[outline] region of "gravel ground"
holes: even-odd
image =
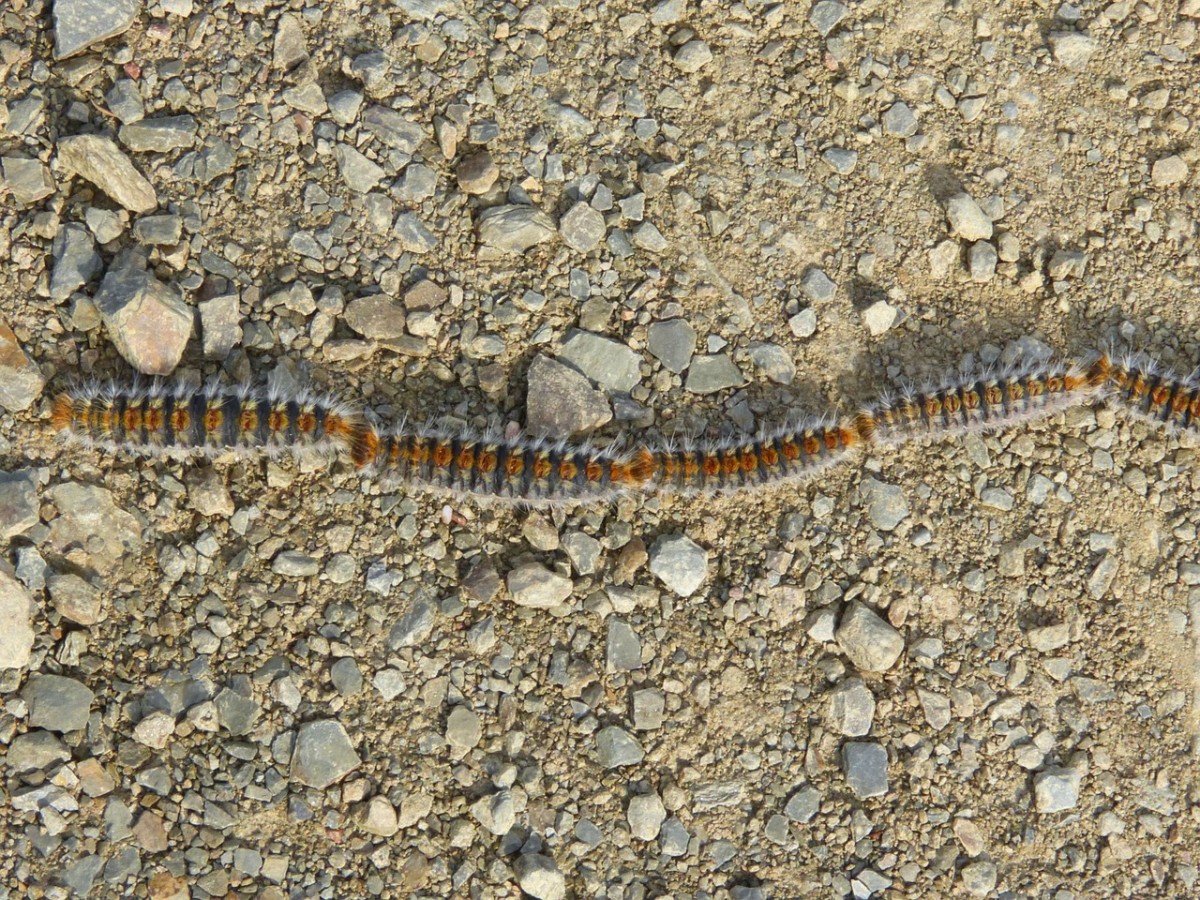
[[[129,460],[55,444],[37,424],[52,391],[77,379],[142,373],[312,383],[368,404],[383,417],[417,416],[468,429],[519,425],[554,435],[738,434],[804,409],[852,408],[898,381],[1054,350],[1142,347],[1183,371],[1198,359],[1198,3],[899,3],[544,2],[185,0],[10,0],[0,12],[0,541],[0,772],[0,896],[299,897],[1013,897],[1184,896],[1197,890],[1200,808],[1194,748],[1200,501],[1197,443],[1091,408],[997,435],[882,452],[809,485],[734,497],[624,500],[610,507],[532,511],[405,494],[324,460]]]

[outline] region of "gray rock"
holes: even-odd
[[[337,720],[325,719],[306,723],[300,726],[295,742],[291,763],[292,776],[304,784],[322,790],[338,781],[357,768],[361,762],[343,726]]]
[[[606,648],[606,669],[609,674],[621,671],[632,671],[642,668],[642,650],[640,638],[635,630],[624,620],[611,616],[608,620]]]
[[[403,212],[398,215],[393,224],[393,231],[404,249],[412,253],[421,254],[428,253],[437,247],[437,239],[424,223],[412,212]]]
[[[1157,187],[1167,187],[1182,183],[1187,179],[1189,172],[1187,163],[1176,153],[1156,160],[1153,164],[1151,170],[1151,181]]]
[[[804,786],[795,792],[788,801],[784,809],[784,814],[793,821],[806,824],[819,812],[821,800],[821,793],[815,788],[811,786]]]
[[[55,59],[64,59],[81,52],[91,46],[121,34],[131,27],[141,9],[141,0],[55,0],[53,10],[55,49]]]
[[[328,106],[323,90],[317,82],[308,82],[301,85],[286,88],[282,93],[282,99],[290,107],[313,116],[321,116],[326,113]]]
[[[612,391],[629,392],[640,380],[640,355],[625,345],[618,342],[587,331],[573,331],[563,345],[560,358],[572,365],[593,381]]]
[[[946,213],[952,233],[963,240],[973,242],[990,239],[993,235],[994,228],[992,220],[969,194],[961,192],[949,198],[946,203]]]
[[[33,600],[23,585],[0,567],[0,669],[21,668],[29,664],[34,638],[32,626],[34,608]]]
[[[432,632],[435,621],[435,610],[431,604],[423,600],[416,600],[400,618],[392,628],[388,637],[388,646],[393,649],[415,646],[423,643]]]
[[[846,678],[828,693],[826,718],[830,728],[847,737],[860,737],[868,734],[872,726],[875,709],[875,701],[873,695],[862,680],[858,678]]]
[[[102,269],[102,259],[96,251],[92,236],[83,225],[69,223],[62,226],[55,238],[52,247],[54,263],[49,286],[51,298],[57,301],[65,300],[76,290],[98,275]]]
[[[981,240],[974,243],[968,251],[968,269],[971,279],[978,283],[985,283],[991,281],[995,274],[998,258],[996,250],[990,242]]]
[[[392,837],[399,829],[398,819],[394,806],[384,796],[375,796],[369,801],[359,816],[358,822],[361,828],[368,833],[383,837]]]
[[[389,75],[390,67],[386,54],[381,50],[376,50],[361,54],[352,61],[350,67],[350,74],[362,81],[368,92],[374,95],[385,93],[390,83]]]
[[[796,369],[795,364],[791,356],[784,348],[772,343],[752,343],[749,348],[750,358],[756,368],[763,372],[769,380],[779,384],[788,385],[794,381]]]
[[[22,697],[29,708],[28,723],[31,728],[42,728],[61,733],[80,730],[86,727],[95,694],[84,685],[73,679],[56,675],[33,675],[22,690]]]
[[[10,135],[32,136],[43,127],[45,120],[45,99],[40,90],[35,90],[21,98],[8,104],[8,120],[6,129]]]
[[[104,575],[110,574],[119,563],[141,550],[141,531],[136,519],[116,506],[111,493],[103,488],[69,482],[53,486],[46,492],[60,513],[51,523],[47,542],[50,549],[78,567]]]
[[[471,814],[493,835],[502,836],[508,833],[515,823],[516,813],[512,790],[502,790],[489,797],[482,797],[470,807]]]
[[[1031,647],[1039,653],[1049,653],[1061,648],[1070,643],[1070,626],[1066,623],[1059,623],[1030,629],[1026,634],[1026,638]]]
[[[472,710],[465,706],[456,706],[449,714],[444,735],[447,742],[461,754],[472,749],[477,746],[482,736],[482,724],[478,715]]]
[[[579,201],[559,221],[559,232],[565,243],[576,251],[586,253],[594,249],[605,238],[606,228],[603,215],[585,202]]]
[[[17,205],[26,206],[32,205],[49,196],[56,190],[56,184],[47,167],[37,160],[17,157],[0,157],[0,185],[11,192],[13,200]]]
[[[690,74],[697,72],[711,61],[713,57],[712,53],[707,44],[702,40],[694,39],[687,42],[677,49],[673,57],[673,62],[683,73]]]
[[[85,580],[71,573],[52,575],[48,580],[48,588],[54,608],[63,618],[81,625],[90,626],[102,621],[104,617],[100,592]]]
[[[407,204],[416,205],[434,196],[437,190],[437,173],[428,166],[418,163],[412,163],[406,167],[403,177],[394,192],[397,199]]]
[[[635,228],[631,236],[631,240],[634,246],[655,253],[660,253],[667,248],[668,242],[661,232],[653,223],[643,222]]]
[[[880,299],[862,311],[862,318],[870,334],[877,337],[889,331],[897,321],[899,310],[887,301]]]
[[[118,133],[119,140],[132,151],[165,153],[178,149],[190,148],[196,143],[197,121],[191,115],[182,115],[145,119],[122,126]]]
[[[93,886],[96,878],[104,868],[104,860],[101,856],[94,854],[87,854],[63,869],[60,876],[64,885],[70,889],[76,896],[83,898],[87,897]],[[60,2],[55,2],[56,11]]]
[[[676,817],[671,817],[664,824],[660,832],[660,848],[663,855],[674,858],[682,856],[687,853],[691,836],[681,821]]]
[[[707,576],[709,559],[706,551],[684,534],[660,536],[651,547],[649,567],[651,572],[679,597],[687,597],[696,592]]]
[[[1059,767],[1050,767],[1034,776],[1033,782],[1036,808],[1039,813],[1050,814],[1073,809],[1078,805],[1081,780],[1080,773],[1075,769]]]
[[[606,769],[613,769],[640,763],[644,758],[644,751],[636,738],[619,726],[612,725],[601,729],[595,736],[599,763]]]
[[[653,688],[644,688],[633,693],[632,702],[632,716],[635,729],[641,731],[659,729],[663,724],[665,708],[665,693],[661,690]]]
[[[17,736],[10,744],[5,759],[6,766],[14,772],[21,773],[36,771],[47,771],[71,758],[71,752],[61,740],[49,731],[43,730],[33,730]]]
[[[797,338],[806,338],[815,333],[817,326],[817,318],[816,311],[811,308],[807,308],[792,316],[788,321],[789,328]]]
[[[278,71],[287,72],[310,59],[301,22],[298,17],[290,13],[286,13],[280,16],[273,43],[272,64]]]
[[[909,515],[909,507],[902,487],[885,483],[873,478],[866,478],[862,485],[862,491],[868,506],[868,517],[874,527],[882,531],[891,532]]]
[[[839,646],[859,671],[886,672],[898,659],[904,648],[903,637],[888,623],[859,601],[853,601],[843,615],[835,636]]]
[[[214,359],[225,359],[236,345],[242,341],[242,333],[239,295],[235,294],[225,294],[200,303],[198,307],[201,326],[203,351],[206,357]]]
[[[800,286],[805,295],[813,302],[826,302],[832,300],[836,293],[837,286],[826,274],[823,270],[815,267],[809,267],[801,278]]]
[[[696,357],[692,360],[685,383],[685,390],[702,395],[714,393],[744,384],[746,380],[740,370],[727,355],[722,353]]]
[[[860,798],[867,798],[884,795],[888,789],[888,761],[886,749],[880,744],[872,742],[851,742],[844,744],[842,751],[843,770],[850,789]]]
[[[564,876],[550,856],[534,853],[528,853],[518,856],[513,866],[521,890],[536,900],[563,900],[566,896],[566,884]]]
[[[917,693],[928,723],[934,730],[940,730],[944,728],[950,723],[952,712],[950,699],[945,695],[918,688]]]
[[[809,21],[823,38],[829,35],[845,17],[848,12],[846,6],[835,0],[821,0],[812,6],[809,12]]]
[[[583,434],[594,430],[611,420],[612,412],[607,396],[594,388],[588,378],[574,369],[540,354],[531,362],[527,376],[526,416],[528,428],[532,434],[556,437]]]
[[[261,714],[261,706],[251,698],[229,688],[223,688],[214,699],[220,725],[233,735],[238,736],[249,734]]]
[[[330,668],[330,679],[335,689],[343,696],[352,696],[360,692],[364,682],[362,674],[356,661],[351,657],[343,657],[335,662]]]
[[[538,563],[528,563],[511,570],[506,579],[508,589],[514,603],[520,606],[537,609],[551,609],[560,605],[570,597],[574,586],[571,579],[555,573]]]
[[[480,214],[477,221],[479,237],[482,246],[499,253],[514,254],[522,253],[536,245],[552,239],[557,234],[557,227],[552,217],[536,207],[509,204],[490,208]]]
[[[1072,277],[1081,277],[1085,270],[1088,258],[1085,252],[1059,249],[1052,255],[1046,270],[1052,279],[1061,280]]]
[[[964,888],[973,897],[987,897],[991,895],[995,888],[997,880],[997,868],[994,862],[987,860],[982,860],[969,863],[963,867],[961,875]]]
[[[137,82],[129,78],[121,78],[116,81],[105,95],[105,100],[108,110],[114,114],[118,120],[125,124],[129,124],[137,122],[144,118],[144,102],[139,90]]]
[[[425,136],[424,127],[407,119],[400,113],[386,107],[376,105],[370,107],[363,113],[362,120],[363,126],[384,144],[407,155],[413,155]]]
[[[489,152],[485,150],[465,156],[458,164],[455,171],[457,182],[461,190],[472,195],[482,195],[490,191],[500,175],[499,169]],[[601,225],[603,229],[603,219]]]
[[[579,574],[591,574],[595,572],[602,549],[602,545],[594,538],[581,532],[571,532],[563,536],[562,545],[575,570]]]
[[[205,146],[196,154],[193,173],[197,180],[202,184],[207,184],[219,177],[233,172],[236,164],[236,152],[232,145],[225,140],[215,137],[210,137],[205,142]]]
[[[111,139],[97,135],[79,135],[60,139],[57,145],[57,160],[59,165],[68,172],[78,175],[93,184],[119,205],[135,213],[149,212],[157,207],[158,201],[153,187],[140,173],[115,143]]]
[[[0,471],[0,540],[7,540],[30,529],[40,521],[36,476],[31,469],[23,469],[11,473]]]
[[[175,288],[160,281],[149,272],[130,264],[109,271],[94,299],[95,304],[119,353],[138,371],[152,375],[166,375],[172,372],[181,358],[193,327],[193,310],[183,302]]]
[[[1060,64],[1069,69],[1078,71],[1086,68],[1090,59],[1097,49],[1097,40],[1089,35],[1073,31],[1051,32],[1048,39],[1053,57]]]
[[[910,107],[902,101],[897,101],[883,113],[882,122],[884,131],[889,134],[901,137],[909,137],[915,134],[918,128],[918,120]]]
[[[839,147],[831,147],[822,153],[822,159],[839,175],[850,175],[856,167],[859,152]]]
[[[677,374],[682,373],[690,363],[696,347],[697,338],[695,330],[685,319],[672,319],[653,323],[648,327],[648,349],[668,370]]]
[[[657,793],[637,794],[630,798],[627,810],[627,820],[634,837],[644,841],[656,840],[667,816],[665,806]]]
[[[142,244],[154,246],[172,246],[179,243],[182,235],[182,220],[180,216],[172,214],[140,217],[134,224],[133,235]]]
[[[387,339],[399,337],[405,334],[406,316],[405,306],[382,293],[370,296],[357,298],[348,303],[342,316],[349,327],[362,336],[373,339]]]
[[[98,207],[88,207],[85,212],[85,221],[99,243],[106,244],[117,239],[124,233],[127,224],[128,214],[122,211],[109,210]]]
[[[335,93],[327,98],[327,105],[331,116],[339,125],[346,126],[351,125],[357,119],[364,100],[364,95],[356,90],[346,89]]]
[[[402,674],[396,669],[389,668],[378,671],[372,681],[373,685],[386,702],[394,699],[405,691],[407,686]]]
[[[372,190],[385,176],[385,170],[352,146],[340,142],[334,149],[334,153],[342,179],[350,189],[358,193],[365,194]]]

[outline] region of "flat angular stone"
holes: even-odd
[[[301,725],[296,737],[291,766],[292,775],[303,784],[322,790],[340,780],[360,765],[361,761],[342,725],[337,720],[328,719],[309,722]]]
[[[141,9],[141,0],[55,0],[53,13],[56,59],[64,59],[80,52],[91,46],[123,33],[130,28]]]
[[[32,626],[34,607],[32,599],[25,587],[0,565],[0,669],[21,668],[29,664],[34,638]]]
[[[888,623],[866,606],[854,600],[845,613],[836,633],[836,639],[843,652],[860,671],[883,672],[891,668],[905,648],[903,637]]]
[[[132,212],[143,213],[155,209],[159,203],[153,187],[111,139],[97,135],[78,135],[60,139],[57,145],[57,163],[68,172],[76,174],[93,184],[114,201]]]
[[[40,396],[46,380],[40,369],[21,347],[14,332],[4,320],[0,318],[0,406],[11,411],[21,411],[26,409]]]
[[[640,355],[627,346],[614,340],[587,331],[574,331],[565,342],[559,357],[572,365],[593,381],[612,391],[629,392],[640,380]]]
[[[197,121],[191,115],[182,115],[147,119],[143,119],[135,123],[123,125],[118,134],[121,143],[134,152],[155,152],[164,153],[172,150],[192,147],[195,143],[197,128]]]
[[[714,393],[744,384],[746,380],[743,374],[728,356],[722,353],[696,357],[691,361],[684,389],[693,393],[704,395]]]
[[[19,205],[24,206],[32,205],[49,196],[56,190],[56,184],[47,167],[37,160],[17,157],[1,157],[0,162],[0,186],[11,192],[13,200]]]
[[[52,248],[54,263],[49,285],[51,298],[58,301],[64,300],[98,274],[104,265],[96,250],[92,234],[83,226],[72,222],[63,226],[55,237]]]
[[[149,272],[132,266],[111,270],[105,277],[94,301],[118,351],[138,371],[152,375],[166,375],[173,371],[181,358],[192,331],[194,317],[192,309],[184,303],[175,288],[160,281]]]
[[[424,127],[405,118],[401,113],[383,106],[373,105],[362,114],[362,125],[386,145],[408,155],[414,154],[425,136]]]
[[[537,609],[551,609],[566,601],[570,596],[573,589],[572,580],[550,570],[538,563],[528,563],[509,572],[507,579],[507,586],[513,600],[517,605]]]
[[[708,575],[708,553],[684,534],[660,536],[650,550],[650,571],[664,583],[672,592],[681,597],[691,596],[700,586]]]
[[[29,706],[29,726],[36,728],[42,728],[61,733],[80,730],[87,725],[94,693],[76,679],[55,675],[35,675],[30,678],[22,691],[22,698]]]
[[[486,209],[478,218],[478,232],[481,245],[496,252],[507,254],[518,254],[555,237],[557,233],[557,227],[552,217],[536,207],[509,204]]]
[[[531,362],[527,376],[526,411],[526,424],[531,433],[555,438],[591,432],[612,419],[612,411],[605,393],[594,388],[588,378],[574,369],[540,354]]]
[[[670,371],[679,375],[688,367],[695,351],[697,340],[695,329],[685,319],[672,319],[653,323],[649,326],[647,343],[649,351]]]

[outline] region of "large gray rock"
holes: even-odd
[[[13,331],[4,320],[0,318],[0,407],[13,411],[26,410],[40,395],[45,383],[45,378],[36,363],[25,353]]]
[[[597,753],[600,764],[608,770],[636,764],[644,759],[644,750],[636,738],[621,727],[613,725],[601,729],[596,736]]]
[[[640,380],[640,355],[627,346],[614,340],[586,331],[575,331],[569,335],[562,348],[560,358],[571,364],[593,381],[612,391],[629,392]]]
[[[60,139],[56,147],[58,164],[67,171],[78,175],[93,184],[118,204],[135,213],[149,212],[157,207],[158,203],[154,188],[133,165],[129,159],[111,139],[98,135],[79,135]]]
[[[650,550],[649,570],[664,583],[672,592],[681,597],[691,596],[700,586],[706,577],[708,569],[708,553],[685,535],[666,535],[658,538]]]
[[[23,469],[12,473],[0,471],[0,540],[7,540],[28,530],[39,522],[39,513],[36,474],[30,469]]]
[[[606,395],[593,387],[588,378],[573,369],[540,354],[531,362],[527,376],[527,427],[533,434],[557,438],[590,432],[611,420],[612,412]]]
[[[140,527],[132,515],[117,507],[110,492],[100,487],[69,482],[54,486],[46,492],[58,510],[58,516],[51,522],[47,543],[49,548],[76,566],[103,575],[109,574],[128,555],[140,550]]]
[[[183,302],[176,289],[160,281],[149,272],[130,265],[110,270],[93,300],[118,351],[138,371],[151,375],[166,375],[173,371],[181,358],[192,331],[194,318],[192,309]]]
[[[292,775],[303,784],[320,789],[324,789],[344,777],[359,766],[361,762],[343,726],[336,720],[328,719],[309,722],[301,726],[297,735],[291,763]]]
[[[32,599],[22,584],[6,571],[4,567],[0,567],[0,669],[19,668],[28,665],[34,641],[32,626],[34,607]]]
[[[35,675],[29,679],[22,692],[22,697],[29,708],[28,722],[32,728],[43,728],[60,733],[80,730],[87,725],[94,694],[83,684],[73,679],[56,675]]]
[[[95,44],[116,36],[130,28],[141,9],[141,0],[55,0],[53,13],[55,40],[55,58],[64,59],[82,51]]]
[[[880,796],[886,793],[888,788],[888,762],[886,749],[880,744],[872,742],[847,742],[843,748],[843,769],[849,787],[860,798]]]
[[[836,633],[836,639],[843,652],[860,671],[875,672],[886,672],[898,659],[904,648],[904,638],[888,623],[860,602],[854,600],[844,614]]]
[[[189,115],[182,115],[143,119],[137,122],[123,125],[118,134],[120,141],[133,152],[155,152],[164,153],[177,149],[189,148],[194,145],[198,126],[195,118]]]
[[[552,217],[536,207],[516,205],[503,205],[485,210],[478,218],[478,229],[480,241],[484,247],[499,253],[510,254],[522,253],[536,245],[552,239],[557,233],[557,227]]]
[[[573,582],[568,578],[551,571],[539,563],[527,563],[509,572],[507,579],[507,586],[513,600],[517,605],[537,609],[551,609],[566,601],[573,589]]]
[[[648,328],[647,346],[650,352],[671,372],[680,374],[688,367],[695,351],[697,340],[695,329],[684,319],[672,319],[653,323]]]
[[[57,187],[46,166],[37,160],[18,157],[0,157],[0,187],[6,188],[11,192],[13,200],[19,205],[26,206],[36,203],[52,194]]]

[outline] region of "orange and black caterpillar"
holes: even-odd
[[[216,386],[194,387],[182,384],[139,386],[107,384],[84,386],[57,396],[51,410],[51,427],[70,438],[108,449],[148,453],[215,453],[229,450],[278,452],[300,449],[338,453],[348,449],[353,437],[362,424],[362,417],[340,402],[304,391],[286,393],[276,390],[261,391],[252,387],[224,388]]]
[[[1177,429],[1200,431],[1200,380],[1170,374],[1144,356],[1114,357],[1104,354],[1084,360],[1040,363],[1002,372],[970,373],[938,388],[911,391],[878,402],[849,417],[812,420],[746,440],[662,446],[644,444],[627,450],[519,437],[509,438],[379,426],[346,404],[310,392],[273,389],[170,386],[128,387],[117,385],[83,387],[60,395],[52,405],[51,425],[61,436],[111,450],[160,455],[227,452],[316,452],[345,457],[359,469],[408,487],[534,504],[600,502],[628,493],[700,494],[750,490],[808,478],[866,448],[1010,427],[1105,397],[1136,417]]]

